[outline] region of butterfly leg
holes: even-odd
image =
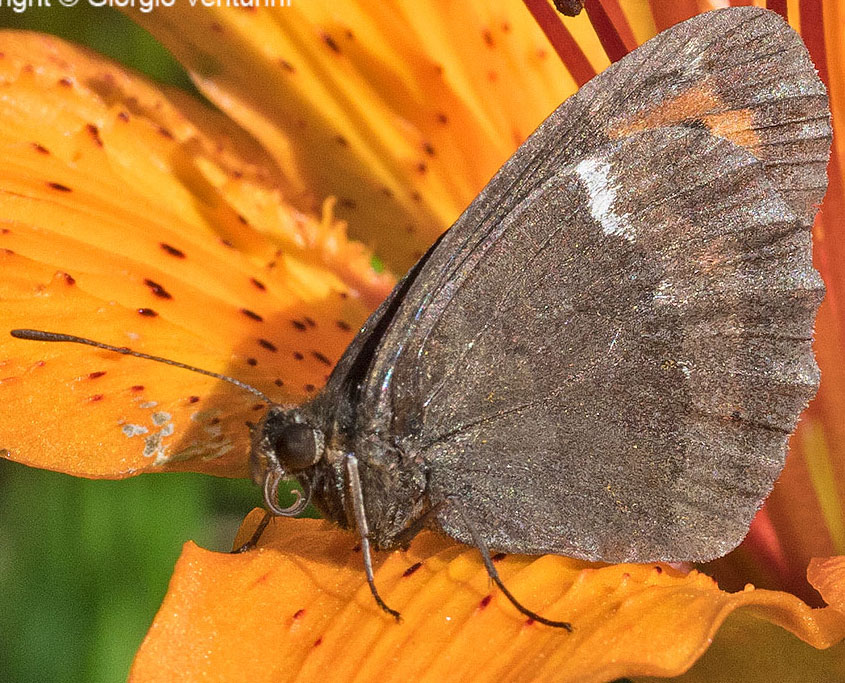
[[[423,529],[427,522],[435,517],[446,505],[447,501],[443,500],[431,507],[418,517],[411,522],[408,526],[398,533],[391,542],[391,546],[407,549],[413,538]]]
[[[249,540],[239,547],[231,551],[231,554],[240,554],[251,550],[255,548],[260,538],[266,529],[273,515],[269,512],[265,511],[264,516]]]
[[[348,477],[348,483],[352,498],[352,505],[358,529],[361,539],[361,546],[367,580],[372,594],[378,605],[385,611],[392,615],[398,622],[400,618],[400,613],[388,607],[379,594],[375,585],[368,525],[366,519],[362,487],[358,467],[358,460],[353,454],[346,454],[345,459],[345,465]]]
[[[476,547],[481,554],[484,565],[490,577],[515,608],[534,621],[550,626],[561,628],[571,632],[572,628],[569,622],[551,620],[543,617],[523,606],[510,592],[503,583],[493,562],[487,545],[481,537],[461,504],[456,497],[452,496],[446,499],[450,505],[458,512],[471,536]]]

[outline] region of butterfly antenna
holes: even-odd
[[[28,329],[13,329],[10,333],[13,337],[26,340],[52,342],[68,342],[82,344],[122,354],[153,361],[181,368],[218,379],[229,383],[247,391],[257,396],[271,406],[275,402],[258,389],[235,378],[165,358],[135,351],[127,347],[119,347],[72,335]]]

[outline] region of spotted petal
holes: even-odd
[[[329,204],[321,219],[293,209],[284,199],[288,183],[267,153],[237,127],[184,94],[160,90],[133,73],[54,38],[25,33],[3,33],[0,72],[0,203],[1,317],[8,327],[38,328],[86,336],[235,376],[279,400],[301,400],[320,385],[370,308],[390,290],[391,278],[372,272],[367,252],[346,240],[343,225],[332,218]],[[117,354],[15,340],[0,334],[1,446],[9,457],[28,464],[88,476],[122,476],[153,469],[189,469],[244,476],[249,434],[245,424],[264,405],[254,395],[213,379]]]
[[[331,671],[332,680],[541,680],[599,682],[626,676],[674,676],[686,671],[708,646],[718,628],[737,610],[744,632],[744,650],[774,642],[808,659],[804,671],[843,672],[842,648],[829,654],[803,647],[800,641],[826,649],[845,636],[845,614],[834,607],[811,609],[792,595],[752,589],[733,594],[722,592],[710,578],[695,571],[685,574],[663,565],[600,565],[559,557],[496,557],[497,568],[511,591],[547,617],[570,620],[573,633],[526,621],[490,584],[477,552],[431,533],[420,534],[407,551],[384,554],[377,561],[376,581],[387,603],[403,612],[401,625],[376,607],[363,575],[360,552],[352,535],[315,520],[277,520],[271,525],[259,549],[240,555],[214,554],[187,543],[161,609],[134,662],[132,681],[157,680],[177,673],[188,680],[317,681]],[[778,673],[794,671],[794,663],[783,657],[765,671],[767,678],[741,680],[782,680]],[[814,577],[822,584],[841,569],[841,558]],[[239,541],[245,540],[261,516],[257,510],[244,525]],[[793,633],[772,641],[770,624],[776,624]],[[726,652],[736,652],[736,628],[727,633]]]

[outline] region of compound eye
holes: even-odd
[[[282,467],[286,472],[291,473],[305,469],[314,464],[318,458],[317,435],[314,429],[305,424],[292,424],[285,427],[275,444],[276,454]]]

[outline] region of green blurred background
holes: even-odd
[[[188,538],[207,548],[229,551],[237,526],[248,511],[262,503],[257,489],[247,480],[224,480],[192,474],[145,475],[124,481],[93,481],[32,469],[0,459],[0,681],[64,681],[109,682],[125,680],[134,655],[163,598],[174,563]],[[89,7],[84,1],[75,7],[29,8],[17,14],[3,2],[0,8],[0,26],[48,32],[85,45],[164,82],[191,89],[185,72],[156,41],[116,10]]]

